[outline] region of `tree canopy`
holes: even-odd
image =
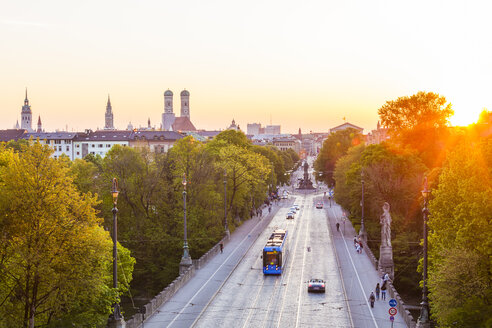
[[[112,240],[102,226],[102,219],[98,217],[95,208],[98,202],[95,196],[78,192],[64,162],[51,158],[52,150],[35,142],[32,146],[21,145],[21,151],[16,153],[0,145],[0,233],[2,240],[0,249],[0,326],[11,327],[31,327],[43,325],[61,326],[68,325],[93,325],[104,324],[111,312],[111,306],[127,288],[132,276],[133,261],[128,251],[120,247],[120,256],[124,264],[121,271],[120,291],[112,290]]]

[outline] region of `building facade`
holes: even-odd
[[[114,130],[113,117],[112,107],[109,95],[108,96],[108,97],[105,115],[105,124],[104,129],[107,130]]]
[[[27,94],[27,88],[26,88],[24,104],[22,107],[21,112],[21,124],[20,128],[23,129],[27,130],[29,132],[35,132],[32,128],[32,113]]]
[[[169,89],[164,92],[164,112],[162,115],[162,130],[167,131],[179,131],[183,132],[190,131],[197,131],[190,119],[190,94],[188,90],[184,90],[180,93],[181,103],[180,116],[178,117],[175,116],[173,108],[173,92]]]

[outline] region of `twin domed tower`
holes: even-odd
[[[180,95],[181,99],[181,106],[180,117],[176,117],[173,111],[173,92],[169,89],[164,92],[164,112],[162,116],[162,129],[165,131],[178,131],[177,127],[175,123],[185,123],[183,121],[187,121],[191,124],[190,118],[189,101],[190,93],[186,90],[181,91]]]

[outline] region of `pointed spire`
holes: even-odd
[[[40,114],[38,117],[38,126],[42,124],[41,123]]]
[[[27,88],[26,86],[25,93],[25,97],[24,104],[26,105],[30,104],[29,103],[27,92]]]
[[[107,106],[111,106],[110,96],[108,93],[108,97]]]

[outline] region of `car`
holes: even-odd
[[[308,292],[318,292],[325,293],[325,281],[321,279],[312,279],[308,281]]]
[[[319,202],[316,204],[316,208],[318,209],[322,209],[323,207],[323,203]]]
[[[292,206],[296,208],[296,210],[298,210],[300,209],[299,205],[295,204]]]
[[[288,212],[286,216],[286,219],[294,219],[294,213],[292,212]]]
[[[288,199],[288,196],[285,194],[281,196],[281,199]]]
[[[289,211],[294,213],[295,214],[297,210],[296,207],[292,206],[289,210]]]

